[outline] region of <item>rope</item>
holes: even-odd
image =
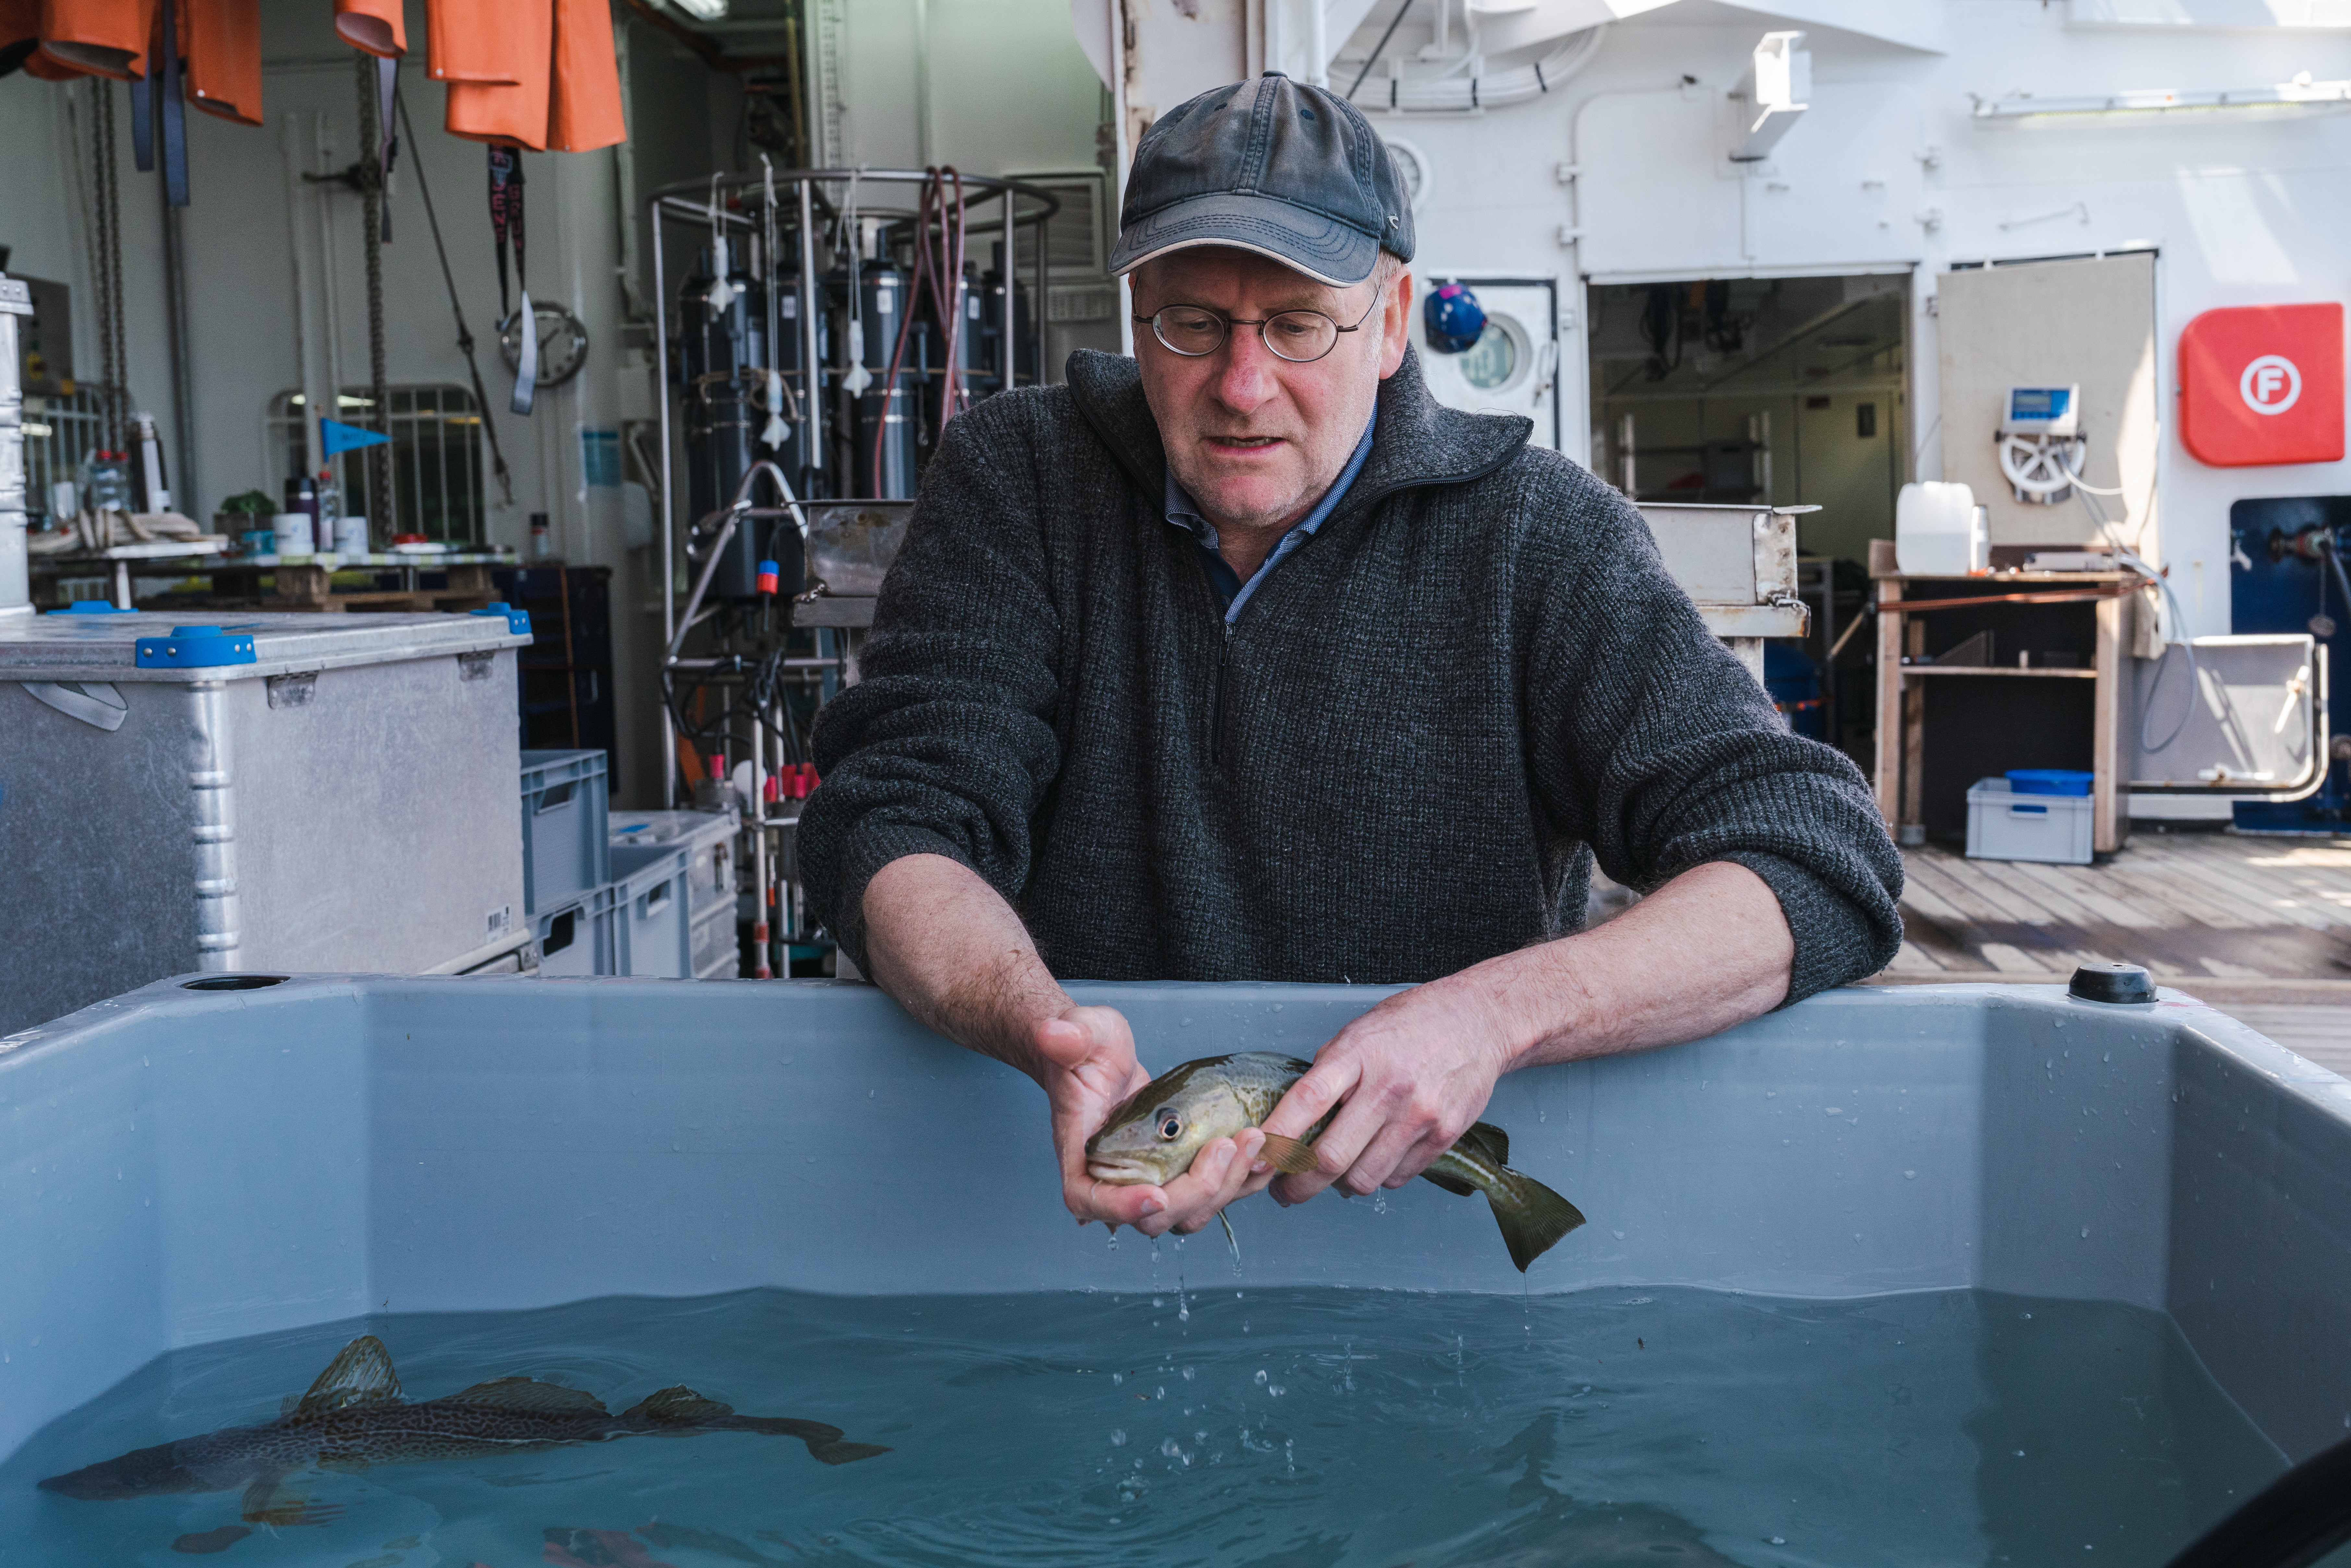
[[[376,172],[365,186],[364,256],[366,277],[371,403],[381,432],[388,436],[392,433],[387,383],[381,254],[385,193],[381,175],[383,164],[379,135],[382,120],[376,57],[356,52],[361,167]],[[366,449],[371,507],[377,515],[372,523],[388,538],[399,532],[391,446],[388,443]]]
[[[502,453],[475,358],[475,347],[456,290],[426,177],[424,159],[418,157],[412,160],[450,300],[456,329],[456,342],[467,363],[470,382],[480,416],[480,426],[489,443],[495,476],[501,488],[504,504],[511,507],[514,500],[511,476]],[[413,146],[417,140],[409,120],[404,99],[395,85],[394,100],[403,133]]]

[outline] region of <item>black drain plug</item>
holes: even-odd
[[[2076,998],[2103,1003],[2150,1003],[2156,1000],[2156,987],[2146,967],[2131,964],[2101,962],[2083,965],[2074,970],[2068,987],[2069,994]]]

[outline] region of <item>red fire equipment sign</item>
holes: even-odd
[[[2185,446],[2199,461],[2220,467],[2336,461],[2345,456],[2345,336],[2343,307],[2338,302],[2220,308],[2199,314],[2183,330],[2179,339],[2180,430]]]

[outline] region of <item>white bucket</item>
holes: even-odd
[[[1907,576],[1962,576],[1989,570],[1988,520],[1984,510],[1975,505],[1970,488],[1966,484],[1928,481],[1905,484],[1897,497],[1896,532],[1897,570]]]
[[[358,556],[369,553],[369,520],[363,516],[345,516],[335,519],[335,548],[338,553],[346,556]]]
[[[289,512],[275,515],[272,519],[276,554],[282,556],[307,555],[313,553],[312,518],[308,513]]]

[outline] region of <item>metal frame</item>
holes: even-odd
[[[856,169],[764,171],[683,182],[657,189],[645,200],[651,221],[656,370],[663,379],[659,396],[661,591],[664,650],[677,641],[676,565],[674,460],[668,371],[668,306],[663,239],[664,218],[706,226],[713,222],[773,235],[775,213],[767,204],[770,191],[780,205],[785,185],[792,186],[798,225],[797,246],[805,443],[811,470],[823,467],[823,400],[819,392],[825,372],[818,359],[820,277],[816,264],[815,187],[818,183],[919,186],[932,177],[929,171]],[[1036,229],[1035,301],[1031,325],[1040,373],[1042,377],[1049,266],[1042,225],[1061,210],[1059,197],[1025,181],[965,173],[963,209],[967,214],[983,200],[1001,200],[1005,287],[1001,323],[1005,391],[1017,385],[1017,228],[1026,225]],[[664,801],[674,800],[677,782],[676,734],[665,704],[662,716]],[[747,209],[757,202],[760,214],[711,210],[715,198],[728,193],[744,194]],[[918,208],[882,209],[892,216],[916,217]],[[764,261],[769,271],[779,271],[772,242]]]

